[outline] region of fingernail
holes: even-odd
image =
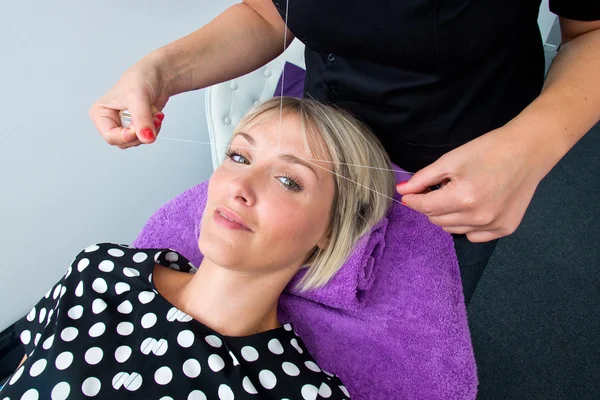
[[[150,139],[148,140],[154,139],[154,135],[151,129],[149,128],[143,128],[141,132],[141,136],[146,139]]]
[[[402,205],[406,206],[406,202],[405,204],[402,200],[401,203]]]
[[[162,112],[158,112],[156,115],[156,119],[157,118],[162,122],[165,116]]]
[[[403,185],[407,182],[409,181],[405,181],[398,183],[396,186],[397,188],[401,186],[402,185]]]
[[[160,119],[156,119],[152,122],[154,122],[154,125],[157,130],[160,126],[161,126],[162,122]]]

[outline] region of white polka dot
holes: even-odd
[[[267,389],[272,389],[276,386],[277,380],[275,376],[271,371],[267,370],[262,370],[259,374],[259,380],[262,386]]]
[[[285,373],[290,376],[297,376],[301,373],[300,372],[299,368],[295,365],[289,362],[285,362],[282,364],[282,368]]]
[[[51,393],[51,399],[54,400],[66,400],[68,397],[70,393],[70,387],[68,383],[66,382],[61,382],[54,387]]]
[[[189,378],[195,378],[199,376],[201,372],[201,366],[199,362],[197,360],[193,359],[187,359],[189,360],[185,361],[182,368],[185,375]]]
[[[277,355],[283,354],[284,350],[281,343],[278,339],[271,339],[268,344],[268,347],[271,352]]]
[[[61,336],[62,340],[66,342],[70,342],[74,340],[78,335],[78,331],[76,328],[72,327],[67,327],[61,332]]]
[[[37,390],[35,389],[29,389],[29,390],[25,392],[21,398],[21,400],[38,400],[39,398],[39,394]]]
[[[66,288],[64,285],[61,289],[60,296],[60,298],[62,298],[66,292]]]
[[[99,247],[98,245],[94,245],[90,246],[85,249],[84,248],[84,252],[88,253],[96,251],[100,248]]]
[[[84,309],[83,308],[80,304],[69,309],[68,313],[67,313],[70,318],[76,320],[80,318],[83,314]]]
[[[242,382],[244,390],[250,394],[256,394],[258,393],[255,387],[252,383],[248,377],[245,377]]]
[[[109,260],[105,260],[101,262],[98,267],[100,271],[106,272],[108,273],[113,271],[114,267],[114,262],[113,262]]]
[[[99,322],[95,324],[90,328],[88,333],[90,337],[95,338],[100,336],[104,333],[106,329],[106,325],[101,322]]]
[[[95,365],[99,363],[102,360],[103,356],[103,350],[98,347],[93,347],[89,349],[86,352],[84,357],[86,362],[90,365]]]
[[[343,385],[339,385],[340,390],[344,393],[345,396],[350,397],[350,396],[345,386]]]
[[[168,342],[164,339],[160,339],[156,344],[153,349],[152,352],[157,356],[161,356],[165,354],[167,352],[168,348]]]
[[[301,392],[302,395],[304,400],[314,400],[317,398],[318,394],[318,390],[316,386],[309,384],[307,384],[302,387]]]
[[[92,304],[92,311],[94,314],[98,314],[102,312],[107,308],[107,304],[106,303],[103,299],[99,298],[97,299],[95,299]]]
[[[28,330],[26,330],[22,332],[20,336],[21,341],[24,345],[28,345],[30,343],[31,339],[31,332]]]
[[[303,351],[301,347],[299,345],[296,339],[294,338],[295,339],[291,339],[291,344],[301,355],[303,352]]]
[[[214,335],[210,335],[205,337],[205,341],[211,346],[216,348],[220,348],[222,346],[222,342],[221,339]]]
[[[130,335],[133,331],[134,330],[134,326],[132,323],[128,322],[122,322],[118,324],[117,328],[117,332],[122,336],[126,336]]]
[[[70,265],[67,269],[66,273],[65,274],[64,279],[67,279],[70,275],[72,272],[72,268]]]
[[[126,362],[128,360],[132,353],[132,349],[128,346],[123,345],[123,346],[118,347],[115,352],[115,358],[117,362],[122,363]]]
[[[120,282],[115,285],[115,290],[117,295],[119,295],[130,290],[130,285],[127,285],[129,284],[122,282]]]
[[[124,385],[126,389],[130,391],[134,391],[138,390],[141,386],[143,382],[143,380],[142,376],[138,373],[133,373],[125,380]]]
[[[79,272],[81,272],[86,269],[89,265],[90,263],[89,259],[85,258],[82,258],[78,263],[77,268]]]
[[[62,284],[61,286],[60,284],[56,286],[53,293],[53,299],[57,299],[59,295],[62,288]]]
[[[133,307],[131,302],[128,300],[126,300],[117,307],[117,311],[123,314],[128,314],[132,312],[133,311]]]
[[[52,289],[51,287],[45,295],[44,298],[48,299],[52,291]]]
[[[47,310],[44,308],[43,307],[40,311],[38,320],[40,324],[43,323],[44,319],[45,319]]]
[[[157,316],[153,313],[148,313],[143,316],[141,320],[141,324],[143,328],[148,329],[155,325],[157,321]]]
[[[180,269],[179,265],[175,263],[171,263],[169,266],[169,268],[173,270],[180,271]]]
[[[41,359],[37,361],[31,366],[30,373],[31,377],[36,377],[38,376],[45,370],[47,363],[46,359]]]
[[[240,365],[240,364],[235,355],[230,351],[229,350],[229,354],[233,362],[233,365],[236,366]]]
[[[158,260],[160,256],[160,255],[164,252],[160,251],[159,252],[155,254],[154,258],[155,262],[158,262]]]
[[[152,282],[152,275],[153,277],[152,273],[150,273],[148,279],[149,282]]]
[[[9,385],[12,385],[18,381],[24,371],[25,367],[23,366],[21,366],[13,375],[9,382]]]
[[[85,380],[82,385],[81,389],[84,395],[89,396],[87,397],[92,397],[96,396],[99,392],[101,388],[101,384],[100,380],[94,377],[90,377]]]
[[[175,262],[178,261],[179,257],[175,252],[168,252],[165,257],[167,261],[171,262]]]
[[[54,335],[52,335],[44,341],[42,345],[43,349],[47,350],[51,348],[53,344],[54,339]]]
[[[202,391],[198,390],[193,390],[188,396],[187,400],[207,400],[207,398]]]
[[[48,313],[46,325],[48,325],[50,323],[52,316],[54,312],[54,311],[52,308]],[[58,316],[58,311],[57,314]]]
[[[163,396],[165,397],[162,397],[158,400],[172,400],[174,399],[168,396]]]
[[[234,400],[235,397],[233,392],[229,386],[225,384],[221,384],[219,387],[218,392],[219,400]]]
[[[133,261],[137,263],[141,263],[145,261],[148,257],[146,253],[138,252],[133,257]]]
[[[124,253],[121,249],[110,249],[109,251],[108,249],[108,254],[114,257],[121,257],[125,254]]]
[[[36,315],[36,308],[34,307],[29,313],[26,318],[27,320],[31,322],[35,319]]]
[[[223,369],[225,365],[224,361],[223,360],[219,355],[213,354],[208,358],[208,364],[211,370],[215,372],[217,372]]]
[[[187,330],[184,330],[178,334],[177,340],[180,346],[186,348],[187,348],[191,347],[194,341],[194,335],[191,331]]]
[[[325,398],[329,398],[332,394],[332,391],[330,387],[324,382],[323,382],[320,387],[318,393],[321,396]]]
[[[241,353],[242,356],[246,361],[251,362],[256,361],[259,357],[259,355],[256,349],[250,346],[246,346],[242,348]]]
[[[283,326],[286,331],[292,331],[292,326],[289,324],[284,324]]]
[[[135,277],[140,276],[140,272],[137,270],[129,267],[125,267],[123,270],[123,274],[128,277]]]
[[[34,346],[36,346],[36,348],[42,335],[39,333],[37,333],[34,342]]]
[[[58,356],[55,361],[55,365],[58,370],[65,370],[65,369],[69,368],[72,363],[73,359],[73,355],[71,352],[65,351]]]
[[[139,293],[138,297],[139,301],[143,304],[147,304],[151,302],[155,297],[156,296],[154,292],[150,291],[145,291],[140,293]]]
[[[96,278],[92,284],[92,289],[98,293],[102,294],[106,292],[108,288],[106,281],[102,278]]]
[[[155,382],[160,385],[165,385],[171,382],[173,376],[172,372],[170,368],[166,366],[163,366],[156,371],[154,375]]]
[[[80,281],[76,288],[75,293],[75,294],[77,297],[81,297],[83,294],[83,281]]]
[[[315,363],[311,361],[306,361],[305,364],[306,367],[312,371],[319,373],[321,372],[321,370],[316,363]]]

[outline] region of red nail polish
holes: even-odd
[[[141,132],[141,136],[145,138],[146,139],[154,139],[154,135],[151,129],[149,128],[143,128]]]
[[[404,181],[399,183],[395,186],[398,187],[405,184],[405,183],[409,181]]]
[[[162,122],[165,116],[162,112],[158,112],[156,115],[156,119],[157,118]]]
[[[158,119],[156,119],[152,122],[154,122],[154,125],[157,130],[161,125],[162,123],[162,121]]]

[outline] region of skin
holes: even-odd
[[[192,275],[170,270],[160,266],[156,267],[155,283],[160,292],[178,308],[220,333],[231,336],[244,336],[278,327],[277,306],[279,296],[316,247],[326,247],[329,221],[335,190],[333,175],[327,172],[327,163],[314,163],[321,167],[299,163],[289,158],[282,158],[282,153],[292,154],[298,157],[313,158],[308,150],[304,148],[300,129],[296,116],[288,115],[282,121],[281,153],[277,152],[279,136],[279,118],[274,118],[245,130],[233,139],[231,149],[234,153],[214,172],[209,183],[208,196],[198,244],[205,257],[197,273]],[[235,212],[251,230],[232,230],[215,222],[215,212],[224,208]]]
[[[551,67],[541,95],[509,123],[450,152],[420,171],[397,189],[407,206],[428,216],[430,221],[450,233],[465,234],[473,242],[484,242],[511,234],[517,229],[539,183],[558,162],[600,118],[600,21],[588,22],[570,20],[560,17],[563,46]],[[171,95],[206,87],[248,73],[272,60],[283,51],[284,32],[287,32],[287,45],[294,39],[270,0],[248,0],[229,8],[209,24],[187,36],[149,54],[127,71],[115,86],[92,107],[90,115],[98,130],[109,144],[125,148],[153,142],[155,138],[152,106],[161,111]],[[129,108],[136,123],[135,132],[118,127],[118,110]],[[142,138],[140,131],[145,128],[152,129],[151,139]],[[442,184],[442,189],[428,193],[427,187]]]

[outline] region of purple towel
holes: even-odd
[[[432,224],[423,216],[395,202],[387,217],[374,231],[372,235],[362,240],[351,258],[328,286],[308,294],[296,295],[287,290],[280,299],[280,322],[290,321],[322,367],[340,376],[355,400],[408,399],[474,399],[477,388],[476,367],[467,322],[459,271],[451,237]],[[143,248],[171,248],[180,252],[197,266],[203,258],[197,246],[199,225],[206,198],[207,184],[202,183],[178,196],[157,210],[132,245]],[[405,181],[406,175],[398,177]]]

